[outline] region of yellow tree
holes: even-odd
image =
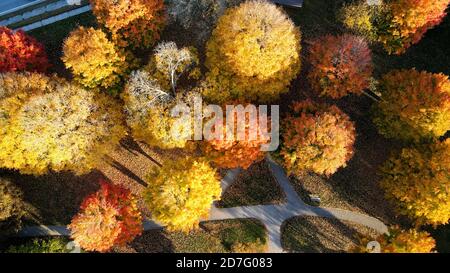
[[[84,173],[96,167],[104,154],[112,150],[124,135],[126,130],[123,124],[121,108],[117,103],[106,95],[95,92],[89,92],[76,85],[71,84],[59,78],[50,78],[44,75],[26,73],[20,74],[11,73],[7,74],[0,74],[0,167],[18,170],[23,173],[40,175],[52,171],[74,171],[78,173]]]
[[[443,142],[438,142],[413,148],[405,148],[398,154],[393,155],[381,168],[382,179],[380,183],[386,194],[386,196],[397,208],[400,213],[416,221],[417,225],[424,224],[438,225],[448,223],[450,215],[450,138]]]
[[[99,88],[108,89],[111,93],[115,93],[114,88],[120,83],[128,68],[125,54],[116,48],[114,44],[108,40],[107,36],[103,31],[90,28],[79,27],[79,28],[71,32],[69,36],[65,41],[63,47],[63,55],[62,59],[66,66],[74,75],[74,80],[87,88]]]
[[[232,99],[244,98],[250,101],[269,101],[277,98],[281,93],[286,92],[290,83],[296,76],[300,69],[300,31],[284,12],[273,4],[263,1],[248,1],[236,7],[228,9],[220,19],[207,45],[207,58],[206,65],[209,69],[203,88],[204,95],[212,101],[223,102]]]
[[[374,239],[370,238],[360,238],[359,245],[355,248],[351,250],[352,252],[365,253],[375,251],[375,249],[368,249],[368,245],[370,241],[375,241],[379,243],[380,247],[379,251],[382,253],[430,253],[434,251],[435,245],[435,241],[428,232],[423,231],[419,231],[415,229],[403,230],[398,226],[394,226],[389,229],[389,234],[383,234]]]
[[[395,70],[383,76],[380,82],[381,101],[375,105],[374,118],[374,122],[377,126],[380,133],[387,137],[399,139],[406,141],[417,141],[435,139],[445,134],[450,128],[450,81],[446,75],[442,74],[435,74],[424,71],[420,72],[413,69],[408,70]]]
[[[114,43],[120,47],[140,48],[150,48],[159,38],[165,19],[163,0],[117,0],[113,1],[109,0],[90,0],[93,12],[99,23],[103,25],[111,32]]]
[[[152,214],[152,218],[161,223],[167,226],[169,230],[175,230],[188,231],[198,227],[199,221],[208,217],[212,202],[220,199],[221,191],[220,183],[215,169],[211,168],[206,160],[187,157],[176,160],[166,161],[160,169],[156,167],[150,171],[147,177],[148,186],[144,193],[144,198],[148,208]]]

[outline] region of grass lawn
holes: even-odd
[[[356,235],[375,237],[379,234],[371,229],[354,223],[318,217],[311,217],[296,217],[286,220],[281,228],[282,234],[282,245],[285,250],[293,252],[322,253],[346,252],[358,243]]]
[[[266,204],[274,204],[283,202],[285,198],[284,194],[272,175],[267,162],[264,160],[254,164],[247,170],[243,170],[234,181],[226,190],[223,194],[221,200],[217,204],[218,207],[229,207],[244,206]]]
[[[252,219],[234,219],[232,220],[210,221],[201,223],[201,229],[186,234],[182,232],[168,232],[164,230],[152,230],[144,232],[143,235],[136,239],[126,247],[117,248],[115,252],[157,253],[162,252],[166,253],[170,252],[181,253],[223,253],[230,252],[233,245],[238,243],[245,244],[253,244],[259,241],[266,244],[266,231],[263,225],[259,221]]]

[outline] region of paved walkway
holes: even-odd
[[[282,167],[277,164],[269,157],[267,159],[269,164],[270,170],[284,192],[286,197],[286,202],[279,205],[268,205],[246,206],[227,208],[216,208],[214,205],[211,209],[209,220],[219,220],[243,218],[255,218],[261,221],[266,227],[268,234],[268,252],[273,253],[278,253],[283,252],[281,244],[281,226],[284,221],[295,216],[313,216],[331,218],[348,221],[369,227],[381,233],[387,233],[387,229],[386,225],[377,219],[367,215],[355,212],[334,208],[315,207],[305,204],[297,194],[291,185]],[[65,235],[66,236],[70,235],[69,230],[63,226],[34,226],[25,228],[18,234],[21,236]],[[221,183],[223,191],[233,182],[235,178],[241,171],[236,169],[228,172]],[[162,226],[152,221],[147,220],[144,224],[144,230],[148,230],[161,228]]]

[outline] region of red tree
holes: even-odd
[[[350,93],[361,94],[363,90],[369,87],[370,79],[373,69],[371,52],[367,44],[364,39],[353,35],[346,34],[339,36],[327,35],[313,42],[308,59],[312,67],[309,73],[308,78],[314,90],[322,96],[328,96],[337,99],[345,96]]]
[[[116,245],[123,245],[131,241],[142,232],[142,218],[137,206],[137,200],[132,196],[131,192],[123,187],[100,181],[101,185],[100,190],[86,198],[83,202],[80,208],[80,212],[73,218],[70,227],[73,239],[85,250],[92,251],[106,252]]]
[[[5,27],[0,27],[0,72],[26,71],[35,72],[46,72],[49,66],[49,64],[45,50],[42,44],[32,37],[26,34],[21,30],[15,32]]]

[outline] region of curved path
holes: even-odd
[[[244,218],[254,218],[260,220],[266,227],[268,234],[268,252],[273,253],[283,252],[281,244],[281,226],[284,221],[295,216],[313,216],[331,218],[348,221],[369,227],[381,233],[387,233],[387,228],[385,224],[376,218],[363,214],[346,210],[334,208],[316,207],[305,204],[297,194],[291,185],[282,167],[277,164],[269,157],[267,157],[270,169],[276,180],[286,195],[286,202],[278,205],[268,205],[244,206],[229,208],[218,208],[213,205],[211,209],[209,220],[218,220]],[[71,234],[65,226],[33,226],[31,227],[26,227],[20,231],[19,236],[42,236],[47,235],[55,236],[62,235],[67,236]],[[235,177],[240,173],[239,168],[228,172],[222,180],[221,184],[223,191],[233,182]],[[144,230],[148,230],[161,228],[163,226],[152,221],[146,220],[144,224]]]

